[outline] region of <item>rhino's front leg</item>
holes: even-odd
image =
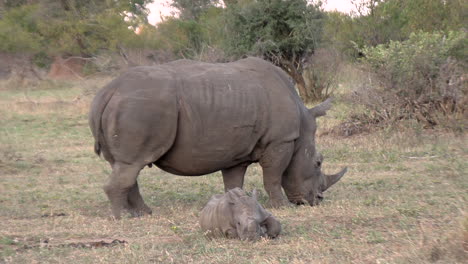
[[[226,192],[231,189],[237,188],[235,187],[242,188],[243,186],[244,178],[247,167],[247,165],[241,165],[237,166],[222,170],[223,180]]]
[[[290,204],[283,194],[281,183],[283,174],[288,166],[292,156],[293,152],[293,142],[288,142],[276,145],[270,146],[260,160],[260,164],[262,168],[263,172],[263,176],[264,186],[266,191],[269,196],[269,200],[268,205],[271,207],[279,207],[284,206]]]

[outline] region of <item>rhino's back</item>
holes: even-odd
[[[177,103],[172,74],[166,70],[160,68],[136,67],[123,74],[101,90],[94,100],[99,102],[100,96],[112,93],[111,97],[106,103],[101,115],[102,133],[102,144],[105,148],[103,153],[109,153],[106,158],[110,157],[111,162],[118,161],[133,164],[137,163],[143,165],[150,163],[163,154],[172,146],[175,138],[177,126]]]
[[[265,147],[273,141],[291,141],[299,136],[299,114],[298,105],[296,101],[297,95],[289,82],[285,82],[277,68],[269,63],[256,58],[249,58],[231,63],[212,64],[182,60],[170,63],[165,66],[177,72],[178,84],[179,119],[176,139],[172,148],[156,164],[163,169],[173,173],[184,175],[200,175],[231,167],[244,162],[256,162],[260,158]]]
[[[179,85],[178,89],[179,119],[176,140],[170,151],[156,163],[160,167],[175,174],[190,175],[198,175],[208,173],[233,166],[246,161],[255,161],[254,148],[260,144],[260,140],[268,130],[269,117],[268,98],[265,88],[261,81],[261,73],[240,67],[236,63],[222,64],[212,64],[181,61],[171,64],[177,71]]]
[[[152,67],[137,67],[130,70],[113,82],[115,92],[103,114],[103,124],[107,130],[106,136],[114,156],[119,156],[127,162],[139,159],[148,163],[155,162],[160,168],[176,174],[185,175],[202,175],[239,164],[240,163],[257,161],[263,148],[274,140],[287,141],[293,140],[299,136],[299,113],[296,94],[290,83],[284,81],[278,73],[276,67],[260,59],[250,58],[231,63],[212,64],[183,60]]]

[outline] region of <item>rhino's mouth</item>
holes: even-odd
[[[298,205],[304,205],[310,203],[307,200],[301,197],[299,198],[292,198],[288,200],[293,204]]]
[[[306,203],[307,202],[300,200],[302,201],[296,201],[292,202],[293,204],[298,205],[305,205]]]
[[[296,205],[306,205],[308,204],[312,206],[316,205],[324,199],[325,198],[321,195],[317,195],[314,200],[310,201],[304,200],[306,199],[290,201],[292,203]]]
[[[301,204],[307,204],[311,206],[315,206],[319,204],[324,199],[323,192],[313,193],[315,192],[310,192],[306,199],[303,199],[304,203]]]
[[[323,194],[322,193],[318,193],[316,197],[316,198],[319,202],[323,200],[324,198]]]

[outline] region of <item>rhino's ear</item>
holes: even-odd
[[[326,111],[328,111],[332,106],[332,98],[328,98],[323,102],[316,106],[310,109],[309,110],[310,115],[315,118],[318,117],[326,115]]]
[[[255,188],[252,192],[252,198],[256,201],[258,201],[258,190]]]

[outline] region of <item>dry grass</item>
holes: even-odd
[[[200,231],[197,220],[200,210],[211,195],[222,191],[222,180],[219,173],[197,178],[174,176],[156,169],[145,169],[139,177],[144,198],[153,209],[155,215],[138,218],[127,218],[116,222],[109,219],[110,211],[108,202],[100,186],[110,172],[108,164],[94,156],[92,138],[87,123],[88,105],[94,92],[105,80],[78,83],[47,83],[30,90],[0,89],[0,263],[246,263],[463,263],[467,259],[468,221],[466,206],[468,183],[467,163],[468,153],[465,136],[415,130],[386,131],[347,138],[324,136],[318,137],[317,142],[325,157],[325,172],[334,172],[343,166],[349,166],[350,170],[343,180],[327,192],[325,201],[318,207],[295,207],[272,210],[285,228],[279,239],[261,241],[254,243],[223,239],[207,240]],[[326,118],[321,119],[322,130],[340,121],[349,106],[339,105]],[[261,169],[253,165],[248,171],[246,189],[262,188]]]

